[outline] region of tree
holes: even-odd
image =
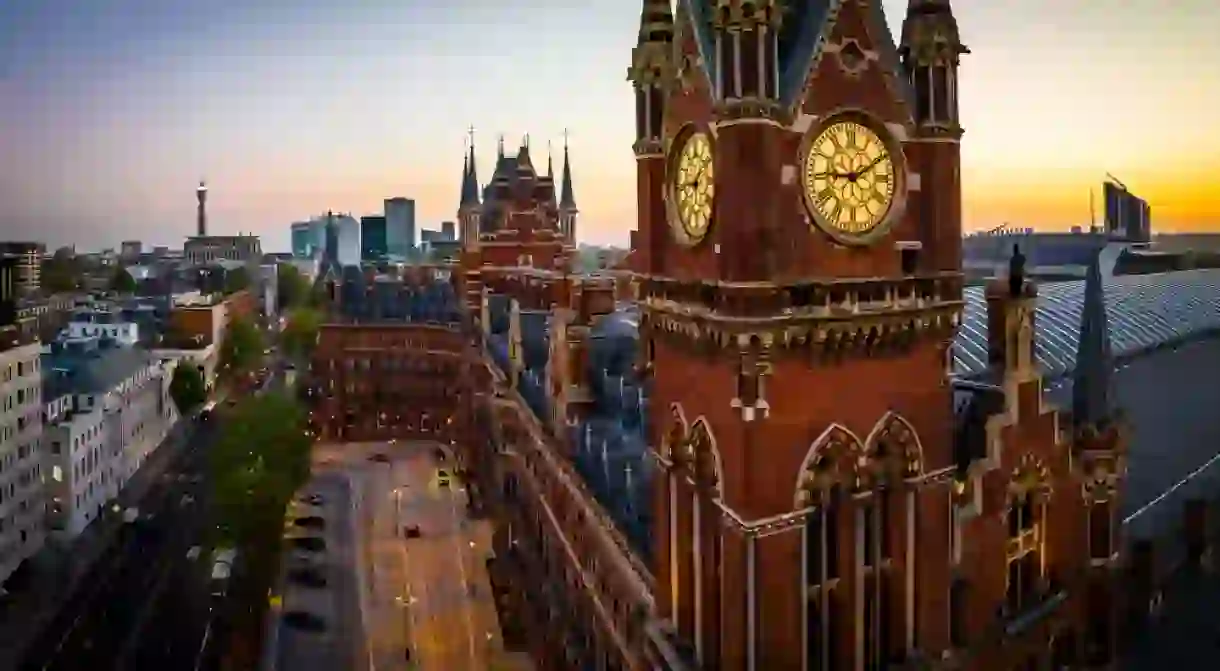
[[[307,279],[296,267],[289,264],[279,264],[277,268],[277,294],[280,311],[284,311],[307,305],[310,301],[311,288],[310,283]]]
[[[224,369],[228,372],[241,372],[246,370],[261,358],[264,348],[263,336],[261,332],[253,321],[244,315],[239,314],[232,317],[225,331],[224,338],[221,345],[221,362]]]
[[[83,270],[79,261],[69,247],[61,247],[55,251],[51,258],[41,262],[41,284],[48,291],[55,293],[75,291],[81,287]]]
[[[291,356],[301,359],[309,358],[317,341],[317,333],[322,321],[322,315],[319,310],[308,307],[298,307],[287,314],[287,323],[281,336],[281,343],[285,352]]]
[[[135,280],[125,267],[119,265],[112,276],[110,289],[119,293],[131,293],[135,292],[137,288],[137,284]]]
[[[306,434],[307,418],[305,409],[290,396],[277,392],[252,397],[237,406],[227,415],[220,434],[208,454],[217,524],[222,539],[235,546],[254,543],[279,526],[287,502],[309,477],[311,438]]]
[[[187,416],[193,413],[206,401],[207,395],[206,381],[202,372],[194,363],[188,360],[179,362],[174,371],[170,385],[170,394],[181,416]]]
[[[251,277],[248,269],[243,266],[234,268],[226,269],[224,276],[224,294],[232,294],[247,289],[251,283]]]

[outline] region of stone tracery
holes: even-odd
[[[861,481],[861,467],[867,462],[863,444],[855,434],[839,424],[832,424],[812,444],[799,470],[794,503],[796,509],[802,509],[814,504],[818,497],[838,484],[844,485],[849,490],[857,490]]]

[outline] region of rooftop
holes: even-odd
[[[1209,337],[1220,333],[1220,271],[1202,270],[1167,274],[1113,277],[1106,280],[1104,292],[1116,369],[1115,381],[1117,400],[1134,426],[1122,507],[1129,536],[1154,536],[1178,513],[1183,496],[1220,481],[1216,444],[1220,446],[1220,421],[1215,420],[1212,381],[1191,371],[1220,369],[1220,339]],[[589,421],[575,428],[576,465],[600,501],[644,557],[648,555],[651,519],[647,497],[651,463],[645,456],[647,388],[634,378],[633,364],[638,336],[638,314],[634,307],[625,306],[599,320],[592,330],[590,374],[597,409]],[[1046,374],[1048,399],[1060,408],[1069,409],[1084,288],[1083,281],[1040,284],[1035,324],[1038,356]],[[521,312],[522,345],[526,368],[520,382],[521,394],[535,412],[546,417],[547,401],[544,390],[550,324],[547,312]],[[982,287],[965,289],[966,309],[955,343],[955,371],[964,379],[982,374],[986,364],[986,309]],[[489,303],[491,335],[488,339],[489,353],[501,368],[507,368],[508,299],[494,294]]]
[[[94,394],[109,391],[155,360],[148,351],[127,347],[108,347],[100,345],[96,339],[80,339],[94,342],[67,343],[59,351],[42,355],[44,398],[52,398],[68,394]]]

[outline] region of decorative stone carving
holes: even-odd
[[[919,476],[923,471],[922,450],[918,437],[909,422],[898,413],[888,412],[878,422],[868,437],[865,448],[869,461],[868,475],[872,478],[871,485],[894,484],[905,479]]]
[[[693,472],[697,484],[715,489],[720,486],[720,459],[710,427],[705,419],[699,418],[692,425],[687,443],[689,452],[693,460]]]
[[[862,483],[862,469],[868,461],[862,442],[852,433],[840,425],[833,424],[813,443],[800,470],[794,504],[797,510],[814,505],[824,493],[836,485],[842,485],[850,491],[857,491]]]
[[[1050,494],[1052,489],[1051,478],[1049,469],[1040,458],[1033,454],[1026,452],[1021,455],[1018,464],[1013,470],[1009,483],[1009,493],[1015,496],[1030,494],[1045,496]]]

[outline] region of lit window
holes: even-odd
[[[1042,506],[1032,491],[1026,491],[1013,496],[1007,514],[1007,554],[1006,601],[1010,613],[1015,614],[1035,603],[1042,578]]]

